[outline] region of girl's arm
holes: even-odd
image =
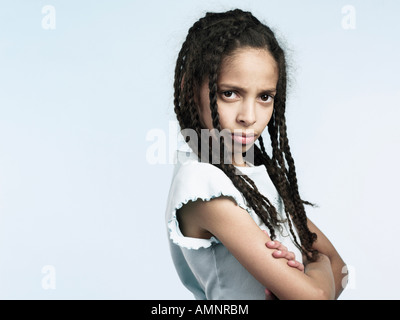
[[[191,236],[197,233],[205,237],[211,234],[218,238],[244,267],[261,283],[280,299],[335,299],[335,284],[330,259],[322,253],[317,262],[308,263],[303,273],[298,270],[287,265],[286,259],[277,259],[272,256],[274,250],[266,247],[265,243],[270,240],[269,236],[263,232],[246,211],[238,206],[230,197],[220,197],[205,202],[200,200],[193,202],[182,207],[180,214],[184,234]]]
[[[344,262],[332,244],[324,234],[308,219],[308,226],[311,232],[317,233],[317,240],[313,243],[313,248],[317,250],[321,253],[325,255],[329,258],[334,278],[335,282],[335,299],[337,299],[344,289],[346,284],[342,282],[347,273],[344,268],[346,266]]]

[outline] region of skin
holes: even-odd
[[[232,132],[236,132],[254,133],[256,140],[264,130],[268,124],[272,116],[274,99],[273,98],[276,92],[276,85],[278,78],[278,68],[274,59],[268,51],[264,50],[247,48],[237,50],[233,55],[223,61],[220,75],[218,88],[219,88],[217,101],[221,127],[224,129],[228,129]],[[208,82],[204,81],[200,91],[200,119],[203,126],[209,129],[213,128],[210,108],[209,107],[209,97]],[[305,266],[296,260],[294,253],[288,252],[286,247],[277,241],[268,244],[268,247],[277,250],[272,254],[276,258],[284,258],[288,260],[288,265],[303,271]],[[247,145],[241,145],[231,149],[232,153],[236,153],[233,157],[233,164],[239,166],[243,166],[244,164],[242,153],[248,150],[252,144]],[[236,63],[236,59],[240,60],[240,64]]]
[[[342,280],[345,275],[341,272],[345,265],[334,247],[324,234],[308,219],[308,225],[311,231],[316,233],[318,238],[313,247],[320,252],[318,260],[310,263],[304,255],[303,264],[295,260],[295,256],[276,240],[272,242],[267,233],[263,232],[246,211],[238,206],[231,197],[222,196],[211,200],[190,202],[179,210],[178,215],[181,231],[185,236],[208,239],[212,236],[217,237],[246,269],[266,288],[266,299],[336,299],[343,290]],[[218,81],[218,110],[221,127],[236,132],[253,132],[257,138],[263,131],[271,118],[273,110],[273,98],[278,76],[278,69],[275,61],[268,51],[261,49],[241,48],[228,58],[223,60]],[[199,90],[198,102],[201,121],[206,128],[213,129],[209,103],[208,86],[205,82]],[[234,147],[231,151],[237,153],[233,158],[238,166],[245,165],[241,154],[252,145],[243,145],[239,151]]]
[[[276,92],[276,86],[278,78],[278,68],[274,59],[268,51],[260,49],[239,49],[231,56],[224,59],[222,63],[218,81],[218,94],[217,101],[220,124],[223,129],[227,129],[234,133],[254,133],[255,137],[255,141],[261,134],[268,124],[272,116],[273,110],[273,97]],[[209,97],[208,80],[206,80],[200,88],[199,101],[199,108],[200,120],[204,128],[213,129],[211,113],[209,105]],[[245,166],[242,153],[247,151],[253,143],[246,145],[237,145],[231,148],[232,156],[232,164],[239,166]],[[240,61],[239,65],[236,61]]]

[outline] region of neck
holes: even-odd
[[[234,154],[234,156],[232,158],[232,163],[234,166],[243,167],[247,167],[249,166],[245,160],[244,161],[242,154],[240,153],[236,153],[238,154]]]

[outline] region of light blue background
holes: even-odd
[[[174,120],[172,82],[176,56],[190,26],[208,11],[222,11],[238,7],[250,11],[273,28],[287,49],[291,74],[287,119],[291,149],[296,162],[300,191],[305,199],[319,204],[321,208],[309,210],[309,216],[332,241],[352,271],[351,284],[341,299],[398,299],[400,253],[397,247],[400,221],[398,199],[399,161],[400,74],[399,2],[394,0],[368,1],[260,1],[122,1],[61,1],[1,1],[0,9],[0,299],[192,299],[192,295],[181,285],[169,256],[164,221],[164,212],[173,166],[168,160],[163,164],[150,165],[145,151],[154,143],[145,138],[154,129],[162,130],[168,138],[170,121]],[[42,7],[51,4],[56,8],[56,29],[42,29]],[[347,30],[342,27],[342,8],[352,4],[356,10],[356,29]],[[44,289],[42,267],[52,265],[56,273],[56,289]]]

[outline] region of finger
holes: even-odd
[[[265,244],[268,248],[272,249],[276,249],[280,247],[281,245],[282,244],[278,241],[277,241],[270,240],[265,243]],[[269,236],[268,232],[266,230],[262,230],[263,232]]]
[[[275,300],[277,299],[275,295],[269,290],[266,287],[265,292],[265,300]]]
[[[280,242],[280,247],[279,245],[278,250],[284,251],[288,251],[287,247],[285,246],[281,243]]]
[[[287,260],[291,260],[292,259],[287,259],[288,252],[286,251],[276,250],[278,251],[275,251],[272,253],[273,257],[278,258],[286,258]]]
[[[289,266],[295,268],[299,269],[298,270],[303,272],[304,270],[304,265],[301,263],[295,260],[289,260],[288,263]]]
[[[295,256],[293,252],[277,250],[272,253],[273,257],[278,258],[284,258],[288,260],[295,260]]]
[[[287,247],[286,247],[280,242],[276,240],[272,241],[270,241],[266,242],[266,246],[271,249],[277,249],[283,251],[287,251]]]
[[[270,241],[266,242],[266,246],[271,249],[278,249],[281,245],[281,243],[280,242],[275,240],[276,241]]]
[[[295,260],[295,258],[296,258],[294,253],[290,251],[287,251],[287,253],[285,257],[286,259],[291,260]]]

